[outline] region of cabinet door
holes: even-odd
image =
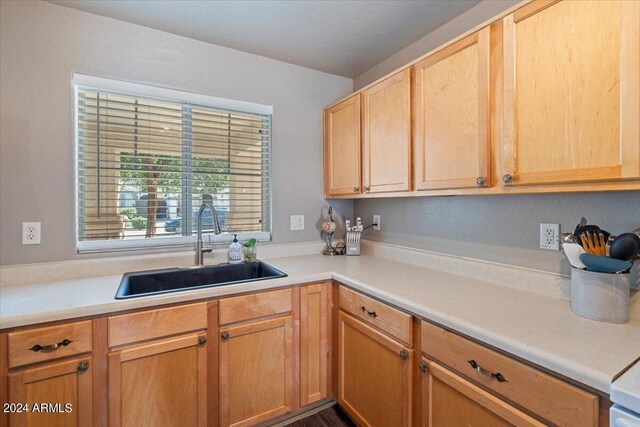
[[[572,183],[640,177],[640,115],[639,62],[640,43],[639,39],[640,3],[636,1],[534,1],[503,19],[504,64],[503,77],[504,92],[502,141],[503,179],[507,184]]]
[[[363,184],[365,193],[373,193],[410,190],[410,157],[411,135],[410,100],[410,69],[408,68],[392,76],[362,92],[363,106]]]
[[[477,187],[490,184],[488,155],[489,145],[489,27],[487,27],[422,60],[414,66],[414,88],[413,97],[415,135],[414,146],[414,174],[415,190],[431,189]]]
[[[31,426],[36,427],[44,426],[51,427],[92,426],[92,362],[91,357],[87,357],[60,362],[23,370],[10,374],[10,382],[9,401],[13,403],[28,404],[29,412],[10,413],[10,425],[17,427]],[[41,412],[33,411],[36,403]]]
[[[545,425],[462,378],[435,363],[423,359],[420,368],[425,373],[422,379],[422,425],[430,427],[447,427],[454,426],[487,427],[515,426],[522,427],[541,427]]]
[[[204,334],[193,334],[129,348],[110,353],[108,357],[109,382],[109,425],[113,427],[120,426],[206,426],[207,390],[207,378],[206,339]]]
[[[330,346],[329,338],[330,324],[331,294],[332,284],[328,282],[304,286],[300,287],[300,406],[304,406],[328,397],[329,382]]]
[[[361,150],[360,99],[359,95],[355,95],[324,111],[324,186],[325,196],[350,195],[359,194],[361,190]]]
[[[340,311],[339,318],[338,402],[359,425],[374,426],[388,426],[393,427],[410,425],[411,373],[411,350],[360,321]]]
[[[221,426],[250,426],[291,411],[293,402],[293,340],[292,315],[220,329],[219,363],[220,421]]]

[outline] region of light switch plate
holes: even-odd
[[[22,245],[41,244],[41,222],[22,222]]]
[[[304,230],[305,226],[304,225],[304,215],[291,215],[290,220],[290,229],[293,231],[299,231]]]

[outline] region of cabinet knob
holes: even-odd
[[[229,338],[229,333],[227,332],[225,332],[221,334],[221,337],[222,341],[227,341]]]
[[[353,188],[353,192],[355,193],[359,192],[359,187],[355,186]]]
[[[198,340],[198,346],[201,347],[205,346],[207,342],[207,338],[205,337],[199,337]]]
[[[401,359],[403,360],[407,360],[409,356],[408,352],[404,350],[401,350],[399,354]]]
[[[420,362],[419,367],[420,371],[424,373],[426,373],[428,371],[428,367],[427,367],[426,363],[422,362]]]
[[[365,192],[369,192],[370,191],[370,187],[369,186],[365,186],[364,189]]]
[[[89,367],[89,363],[85,361],[81,362],[77,365],[77,372],[81,374],[86,372],[87,371]]]
[[[479,186],[484,186],[485,184],[485,178],[481,176],[476,178],[476,184]]]
[[[511,184],[513,181],[513,176],[510,174],[505,174],[502,179],[505,184]]]

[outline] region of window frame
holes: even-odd
[[[76,249],[77,253],[98,253],[124,251],[177,250],[194,245],[197,238],[196,234],[185,236],[134,239],[80,240],[79,230],[80,220],[79,170],[78,86],[100,90],[105,90],[129,93],[137,96],[158,98],[178,102],[195,104],[210,107],[271,116],[271,122],[269,139],[270,143],[269,172],[271,179],[268,198],[268,231],[262,232],[237,233],[239,240],[254,238],[258,241],[271,241],[273,229],[273,158],[274,154],[273,145],[273,106],[223,98],[186,91],[140,83],[117,80],[74,73],[72,77],[73,101],[74,163],[74,218]],[[216,244],[227,243],[233,241],[234,233],[216,235],[211,232],[203,232],[203,240],[207,243]]]

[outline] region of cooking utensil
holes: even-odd
[[[579,241],[575,234],[571,233],[561,233],[561,242],[562,244],[567,243],[574,243],[578,244],[580,242]]]
[[[580,261],[586,266],[589,271],[605,273],[622,273],[628,271],[632,266],[631,262],[585,253],[579,256]]]
[[[588,248],[584,248],[587,253],[592,253],[598,255],[605,255],[606,251],[606,242],[610,235],[610,233],[604,230],[601,230],[598,226],[592,225],[587,225],[580,227],[576,228],[576,232],[574,234],[578,237],[578,242],[584,246],[583,235],[589,243],[593,243],[593,248],[591,252]],[[605,243],[601,243],[599,234],[602,233]],[[603,251],[601,253],[599,247],[603,247]]]
[[[566,257],[570,263],[573,267],[581,269],[585,269],[587,267],[580,260],[580,255],[585,253],[583,247],[576,243],[563,243],[562,247]]]
[[[604,256],[606,251],[606,244],[604,238],[604,234],[600,232],[596,234],[592,234],[592,233],[588,231],[581,234],[580,237],[583,247],[586,253],[595,255]]]
[[[598,227],[596,226],[589,226],[587,225],[587,221],[585,217],[582,217],[580,223],[575,227],[573,235],[574,233],[576,236],[582,231],[587,231],[589,230],[584,228],[586,227]]]
[[[610,249],[611,245],[615,239],[616,237],[617,236],[610,235],[606,242],[605,255],[605,256],[610,257]]]
[[[606,242],[604,236],[604,235],[601,231],[597,236],[593,236],[595,247],[597,249],[598,255],[602,256],[606,256]]]
[[[586,236],[586,234],[582,234],[578,237],[580,238],[580,243],[585,251],[587,253],[591,254],[593,253]]]
[[[611,244],[610,253],[612,258],[628,261],[637,256],[640,251],[640,237],[633,233],[624,233],[615,238],[615,239]]]

